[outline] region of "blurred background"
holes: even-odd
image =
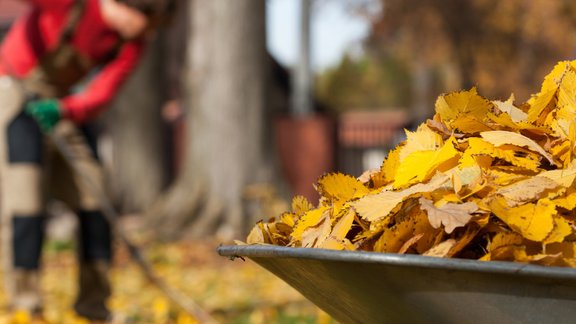
[[[411,129],[433,115],[435,98],[442,93],[476,86],[480,94],[490,99],[507,100],[512,94],[519,105],[538,92],[543,78],[559,60],[572,60],[576,51],[576,2],[568,0],[466,0],[233,0],[181,0],[179,12],[170,25],[155,36],[141,65],[110,109],[101,117],[99,144],[109,179],[110,197],[124,216],[122,224],[155,253],[167,276],[177,277],[175,284],[197,290],[192,283],[179,281],[189,276],[213,283],[206,290],[190,292],[225,322],[331,321],[304,299],[250,263],[222,262],[212,249],[219,244],[232,244],[233,239],[242,240],[257,220],[273,217],[288,209],[292,195],[304,195],[315,204],[318,198],[313,185],[321,173],[338,171],[357,176],[365,170],[379,167],[389,150],[403,139],[405,129]],[[51,249],[55,249],[55,266],[67,262],[68,230],[76,225],[63,206],[54,201]],[[238,301],[225,299],[227,283],[213,274],[214,266],[238,274],[237,286],[246,288],[261,280],[263,294],[249,292]],[[0,38],[15,18],[27,10],[26,0],[0,0]],[[153,294],[140,305],[150,310],[146,303],[155,303],[154,316],[176,317]],[[126,316],[144,316],[140,309],[123,305]],[[118,303],[134,300],[117,292]]]

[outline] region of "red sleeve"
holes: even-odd
[[[144,46],[144,41],[134,41],[123,46],[116,58],[103,67],[103,68],[94,78],[82,92],[65,97],[61,101],[62,107],[64,111],[64,116],[78,123],[82,123],[95,118],[105,105],[109,103],[113,98],[122,84],[132,71],[137,63],[142,53]]]

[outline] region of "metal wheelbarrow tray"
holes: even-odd
[[[225,257],[247,257],[285,281],[334,318],[343,323],[576,323],[576,269],[531,265],[508,262],[481,261],[355,251],[341,251],[261,245],[220,246],[217,253]]]

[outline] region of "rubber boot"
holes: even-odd
[[[108,279],[109,265],[107,261],[95,261],[90,263],[85,262],[80,265],[79,292],[74,308],[77,314],[90,320],[97,321],[107,321],[112,315],[106,305],[107,300],[111,294],[110,284]]]
[[[110,226],[100,211],[81,211],[78,213],[79,219],[80,238],[79,255],[80,270],[79,281],[79,294],[75,305],[75,309],[78,314],[91,320],[98,320],[103,321],[110,317],[110,312],[106,306],[106,302],[111,294],[111,289],[108,275],[111,256],[111,230]]]

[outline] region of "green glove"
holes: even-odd
[[[25,112],[34,118],[44,133],[50,133],[62,116],[59,100],[51,99],[46,100],[42,100],[32,101],[26,104]]]

